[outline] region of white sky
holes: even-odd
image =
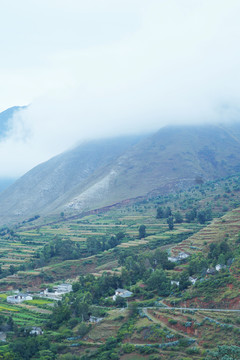
[[[29,108],[13,119],[9,134],[0,144],[0,176],[19,176],[40,162],[44,161],[83,139],[155,130],[166,124],[226,121],[239,119],[240,76],[239,66],[240,62],[240,0],[67,0],[1,0],[0,40],[0,112],[13,105],[32,104]]]

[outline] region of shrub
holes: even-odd
[[[126,353],[131,353],[135,351],[135,346],[132,344],[127,343],[123,345],[122,348],[123,352]]]

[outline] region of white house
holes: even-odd
[[[168,260],[172,262],[176,262],[181,261],[187,259],[190,255],[184,252],[181,252],[177,255],[179,256],[173,257],[168,257]]]
[[[198,278],[190,277],[189,276],[189,281],[194,285],[196,283],[197,279]]]
[[[72,286],[73,285],[64,283],[59,285],[58,285],[54,287],[53,288],[55,295],[60,295],[71,292],[72,290]]]
[[[178,259],[180,260],[184,260],[189,257],[189,254],[188,254],[184,252],[180,252],[178,255]]]
[[[115,301],[118,295],[119,296],[123,298],[127,298],[132,296],[133,294],[133,293],[127,290],[118,288],[119,289],[115,290],[115,295],[113,296],[113,300]]]
[[[89,322],[94,323],[98,323],[104,319],[102,318],[97,317],[91,316],[90,315]]]
[[[217,264],[215,267],[216,271],[218,271],[218,272],[222,269],[226,269],[226,265]]]
[[[28,294],[18,293],[18,294],[10,296],[7,297],[7,302],[9,303],[18,304],[24,302],[22,301],[33,300],[33,297],[32,296]]]
[[[57,301],[62,299],[62,295],[63,295],[72,291],[72,285],[70,284],[63,284],[65,283],[58,285],[53,287],[53,292],[49,292],[48,289],[46,289],[42,292],[40,294],[41,297],[45,297],[50,299],[55,300]]]
[[[29,334],[32,335],[42,335],[43,333],[42,329],[39,327],[35,327],[33,326]]]
[[[168,257],[168,260],[171,262],[177,262],[178,260],[178,258],[176,257]]]

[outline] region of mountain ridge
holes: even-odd
[[[32,169],[8,189],[0,195],[0,214],[2,223],[13,219],[17,221],[27,216],[38,213],[43,214],[66,212],[70,214],[108,206],[132,198],[154,194],[166,193],[180,189],[185,189],[194,184],[235,174],[240,171],[240,124],[234,124],[226,126],[211,125],[185,126],[168,126],[151,135],[143,137],[124,137],[85,143],[48,161]]]

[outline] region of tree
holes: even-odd
[[[146,235],[146,226],[145,225],[141,225],[139,228],[139,237],[140,239],[145,237]]]
[[[115,301],[115,305],[118,307],[122,307],[120,308],[126,307],[126,301],[123,297],[117,296]]]
[[[154,254],[150,257],[151,266],[155,268],[160,266],[161,267],[164,269],[173,269],[174,265],[173,263],[168,260],[168,255],[166,251],[163,251],[159,249],[157,249]]]
[[[197,217],[198,221],[200,224],[204,224],[206,221],[206,214],[204,210],[202,210],[198,212]]]
[[[162,207],[158,207],[157,209],[157,213],[156,217],[157,219],[164,218],[164,211]]]
[[[86,325],[87,324],[83,322],[79,325],[78,330],[78,335],[82,336],[83,337],[90,329],[90,327]]]
[[[201,274],[205,271],[206,271],[208,267],[208,263],[206,258],[204,257],[202,253],[198,253],[191,256],[191,260],[189,261],[188,270],[188,271],[191,276],[194,274]]]
[[[180,276],[179,281],[179,289],[180,291],[185,289],[192,283],[189,280],[189,273],[187,271],[183,271]]]
[[[165,210],[165,215],[164,213],[165,218],[167,218],[171,216],[172,216],[172,212],[170,207],[168,206]]]
[[[56,357],[54,353],[52,351],[48,350],[44,349],[46,350],[43,350],[39,351],[39,360],[54,360]]]
[[[202,210],[200,210],[197,214],[197,218],[200,224],[204,224],[207,221],[211,221],[212,219],[212,211],[209,207],[208,209]]]
[[[196,209],[195,208],[187,212],[185,216],[186,217],[186,221],[188,222],[192,222],[191,221],[195,220],[197,213]]]
[[[170,216],[167,218],[167,222],[168,224],[169,230],[173,230],[174,226],[174,223],[173,218],[174,217]]]
[[[11,264],[9,270],[11,275],[13,275],[14,274],[16,270],[14,266],[12,265]]]
[[[170,280],[168,280],[163,270],[158,270],[157,268],[157,270],[153,272],[150,276],[147,281],[147,285],[150,291],[151,290],[157,290],[158,294],[161,296],[168,296],[170,292]]]
[[[179,211],[174,214],[176,224],[177,223],[182,223],[183,221],[183,217]]]

